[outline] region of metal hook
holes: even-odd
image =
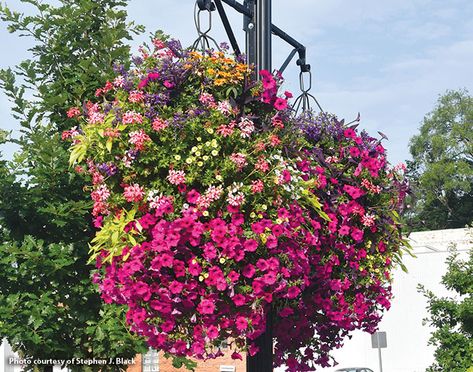
[[[310,70],[309,70],[305,72],[303,71],[301,71],[299,75],[300,89],[303,93],[306,93],[310,91],[312,87],[312,74]],[[305,86],[305,82],[304,75],[307,74],[308,74],[309,78],[309,84],[307,88]]]
[[[319,110],[324,114],[325,113],[318,101],[313,95],[308,92],[312,89],[312,75],[309,65],[303,65],[307,67],[303,69],[301,65],[301,70],[299,75],[300,89],[302,93],[295,101],[292,107],[293,112],[296,116],[300,113],[305,113],[311,111],[311,101],[315,102]],[[308,85],[306,88],[306,83],[304,77],[308,73]]]
[[[219,52],[220,50],[217,41],[208,34],[212,29],[212,13],[215,9],[215,4],[210,0],[197,0],[195,6],[194,17],[194,21],[198,35],[198,37],[192,45],[191,50],[196,50],[200,49],[201,52],[204,53],[208,52],[211,48],[212,43]],[[203,32],[202,27],[203,23],[201,20],[201,12],[208,12],[208,22],[207,27]]]

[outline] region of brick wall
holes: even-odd
[[[137,355],[135,358],[135,364],[133,365],[129,365],[128,367],[127,372],[142,372],[141,363],[141,355]]]
[[[197,361],[198,366],[194,372],[220,372],[220,366],[224,365],[227,366],[235,366],[235,372],[246,372],[246,367],[245,356],[243,356],[243,361],[230,359],[232,352],[229,348],[223,357],[211,360],[203,361]],[[159,353],[159,372],[186,372],[186,368],[175,369],[177,368],[172,367],[172,360],[164,358],[163,353]],[[137,356],[135,359],[136,363],[134,366],[129,366],[127,372],[142,372],[141,363],[141,356]]]

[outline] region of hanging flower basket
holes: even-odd
[[[122,304],[128,308],[127,321],[132,331],[146,338],[150,346],[177,356],[212,358],[222,355],[218,345],[229,339],[235,349],[234,358],[241,358],[240,351],[253,355],[259,351],[253,341],[264,332],[267,312],[273,314],[276,365],[286,365],[289,371],[310,371],[315,364],[325,366],[331,363],[330,351],[341,346],[345,336],[355,329],[374,331],[391,299],[390,272],[401,259],[403,242],[398,222],[398,212],[406,191],[401,169],[390,169],[380,141],[343,123],[332,115],[306,113],[296,119],[288,108],[289,92],[278,93],[281,78],[261,70],[261,82],[253,82],[249,66],[221,52],[204,55],[182,49],[177,41],[161,36],[154,39],[152,49],[142,48],[131,69],[117,67],[115,79],[97,92],[96,103],[88,102],[81,108],[71,108],[67,115],[78,124],[62,136],[72,141],[71,162],[77,171],[91,177],[90,190],[97,233],[91,244],[91,260],[97,263],[98,272],[95,278],[105,302]]]

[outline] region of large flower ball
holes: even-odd
[[[220,344],[227,339],[235,349],[234,358],[241,358],[241,350],[253,355],[259,351],[254,341],[265,331],[268,316],[273,317],[276,363],[298,372],[312,370],[314,365],[330,365],[330,350],[340,347],[345,336],[355,329],[374,331],[391,298],[390,273],[395,263],[400,262],[402,242],[397,219],[405,188],[401,167],[389,169],[384,148],[380,141],[339,121],[332,115],[306,113],[296,119],[288,108],[289,92],[279,93],[281,78],[262,70],[260,82],[254,82],[249,66],[221,52],[204,54],[183,50],[178,42],[162,37],[153,40],[153,49],[141,48],[141,57],[134,57],[134,68],[116,67],[116,78],[97,91],[95,100],[69,110],[68,115],[76,125],[62,136],[72,141],[71,160],[77,171],[90,176],[95,222],[98,230],[90,251],[98,269],[96,279],[105,302],[122,304],[128,308],[127,321],[132,331],[146,338],[150,346],[178,356],[213,358],[221,355]]]

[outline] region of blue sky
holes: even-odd
[[[432,110],[439,95],[450,89],[467,88],[473,95],[473,0],[406,0],[388,1],[362,0],[354,1],[342,0],[273,0],[273,22],[307,46],[309,62],[313,71],[313,93],[320,101],[324,109],[351,120],[361,111],[362,122],[361,126],[371,132],[381,131],[389,137],[387,144],[390,162],[395,163],[408,159],[408,139],[416,133],[425,114]],[[184,45],[189,45],[195,38],[193,19],[194,0],[131,0],[128,10],[130,19],[145,25],[149,32],[160,29],[182,40]],[[0,68],[10,66],[29,56],[26,50],[30,44],[27,39],[8,34],[4,24],[0,24],[0,36],[3,52],[0,56]],[[0,96],[0,128],[16,129],[17,125],[10,116],[8,103],[4,96]],[[291,49],[274,37],[274,67],[279,66]],[[285,88],[298,93],[298,68],[293,64],[287,69]],[[242,21],[240,16],[227,7],[227,11],[243,47]],[[215,13],[213,36],[221,42],[227,39]],[[12,8],[29,9],[18,0],[8,0],[7,4]],[[133,42],[134,47],[147,39],[147,35],[142,35]]]

